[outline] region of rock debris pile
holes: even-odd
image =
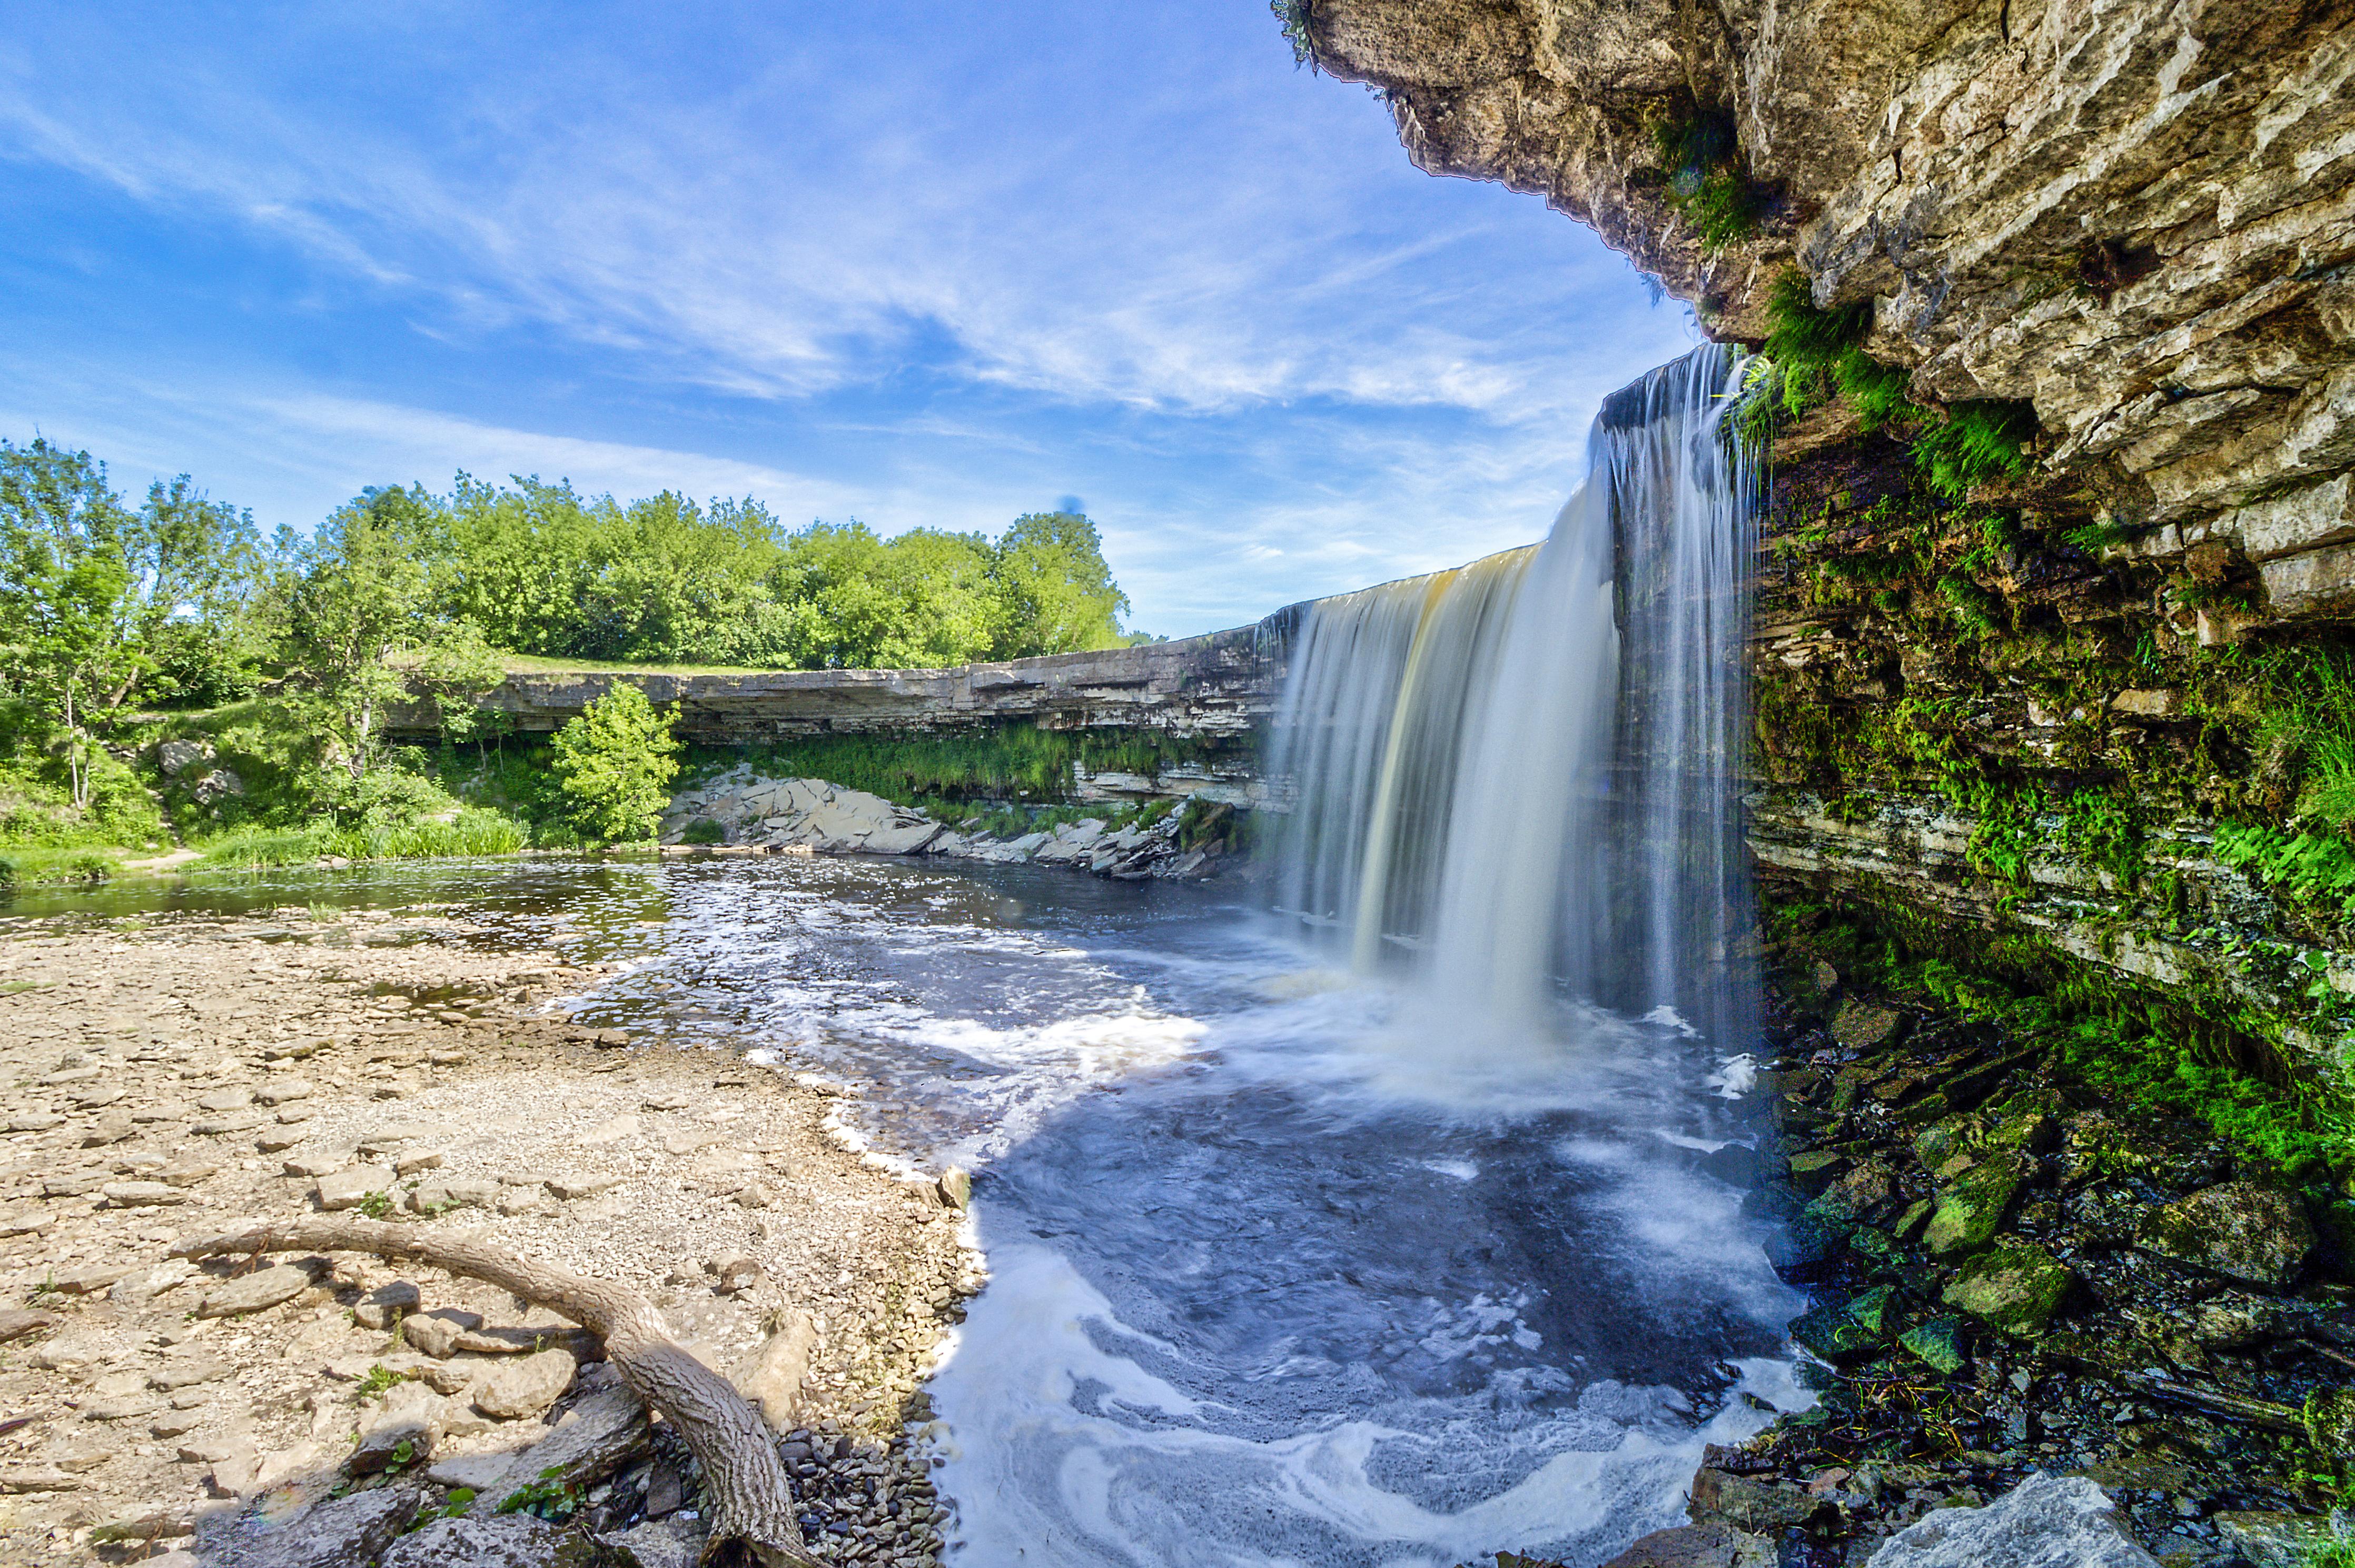
[[[816,779],[768,779],[741,765],[702,786],[676,795],[660,826],[659,839],[666,846],[690,846],[698,823],[710,844],[749,849],[838,854],[929,855],[986,862],[1063,865],[1123,880],[1205,877],[1222,869],[1224,837],[1213,830],[1187,846],[1177,816],[1113,829],[1104,819],[1092,817],[1010,838],[957,831],[924,812]],[[1231,819],[1231,805],[1212,808]]]

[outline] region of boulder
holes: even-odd
[[[1843,1003],[1830,1024],[1830,1032],[1837,1042],[1849,1051],[1871,1051],[1891,1043],[1902,1034],[1907,1020],[1905,1015],[1895,1008],[1859,997],[1851,997]]]
[[[401,1320],[401,1334],[412,1347],[429,1356],[443,1360],[457,1352],[459,1338],[468,1331],[480,1328],[485,1321],[480,1314],[453,1308],[442,1308],[424,1313],[410,1313]]]
[[[2298,1200],[2292,1194],[2254,1182],[2235,1181],[2211,1187],[2150,1211],[2137,1229],[2136,1242],[2141,1250],[2256,1285],[2278,1287],[2288,1283],[2315,1243],[2315,1234]]]
[[[2332,1541],[2335,1531],[2328,1517],[2267,1511],[2224,1511],[2211,1516],[2222,1541],[2250,1568],[2305,1568],[2321,1559],[2318,1549]]]
[[[890,855],[908,855],[921,852],[931,845],[945,829],[936,822],[877,830],[867,837],[863,848],[868,853]]]
[[[261,1509],[199,1522],[196,1556],[209,1568],[345,1568],[375,1562],[400,1536],[418,1510],[421,1496],[414,1485],[394,1484],[322,1500],[287,1518]]]
[[[569,1389],[576,1371],[576,1360],[568,1349],[551,1349],[515,1358],[495,1366],[473,1383],[472,1406],[483,1414],[496,1420],[511,1420],[541,1414]]]
[[[400,1381],[387,1390],[377,1408],[361,1418],[358,1441],[347,1463],[353,1475],[371,1474],[394,1466],[405,1467],[427,1460],[446,1428],[446,1410],[442,1397],[420,1381]]]
[[[345,1168],[320,1178],[314,1190],[314,1200],[322,1211],[337,1211],[363,1206],[375,1193],[389,1193],[397,1175],[389,1165],[367,1165]]]
[[[2045,1250],[2030,1243],[2016,1242],[1998,1245],[1966,1261],[1943,1292],[1943,1300],[2009,1334],[2026,1335],[2041,1331],[2058,1309],[2073,1279],[2071,1271]]]
[[[418,1310],[421,1305],[421,1291],[414,1282],[398,1280],[378,1287],[363,1297],[353,1308],[353,1319],[359,1327],[381,1331],[391,1329],[406,1316]]]
[[[1930,1253],[1941,1255],[1974,1250],[1987,1243],[1998,1229],[2018,1190],[2034,1172],[2034,1161],[2023,1154],[2013,1153],[1992,1156],[1968,1169],[1942,1190],[1923,1238]]]
[[[379,1568],[570,1568],[588,1561],[588,1554],[564,1531],[528,1514],[517,1513],[488,1518],[443,1518],[398,1540],[379,1559]]]
[[[2103,1488],[2091,1479],[2037,1474],[1986,1507],[1941,1509],[1891,1538],[1869,1560],[1868,1568],[2158,1568],[2157,1561],[2121,1530]]]
[[[693,1568],[699,1560],[704,1537],[698,1533],[696,1522],[675,1514],[661,1519],[648,1520],[626,1531],[605,1533],[595,1537],[598,1545],[611,1553],[614,1568]]]
[[[1765,1537],[1744,1532],[1715,1521],[1656,1531],[1639,1539],[1601,1568],[1773,1568],[1778,1558],[1774,1543]]]
[[[208,743],[182,740],[165,741],[157,747],[157,766],[166,777],[176,777],[194,764],[210,758],[215,752]]]
[[[437,1485],[470,1487],[478,1495],[469,1512],[480,1518],[495,1513],[498,1503],[525,1485],[544,1477],[564,1484],[588,1487],[605,1477],[637,1451],[646,1435],[649,1424],[645,1407],[625,1386],[614,1386],[581,1397],[544,1438],[530,1446],[506,1454],[471,1456],[435,1465],[427,1474]]]
[[[292,1299],[312,1286],[314,1277],[310,1269],[299,1264],[284,1264],[219,1282],[205,1292],[195,1310],[197,1317],[235,1317],[260,1311]]]

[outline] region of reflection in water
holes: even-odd
[[[0,909],[0,923],[30,914],[241,916],[293,905],[450,911],[466,941],[548,944],[571,959],[627,965],[585,1001],[584,1018],[688,1047],[761,1050],[862,1087],[847,1113],[880,1153],[979,1168],[975,1211],[993,1274],[934,1392],[967,1564],[1444,1564],[1505,1545],[1589,1563],[1675,1517],[1702,1441],[1730,1441],[1764,1421],[1733,1390],[1790,1403],[1778,1327],[1793,1309],[1738,1213],[1739,1191],[1706,1173],[1707,1152],[1749,1133],[1719,1058],[1680,1029],[1565,1006],[1511,1046],[1436,1025],[1385,987],[1322,972],[1287,933],[1216,889],[1113,884],[1051,869],[786,859],[404,866],[40,896]]]

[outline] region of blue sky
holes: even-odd
[[[1177,635],[1246,622],[1286,602],[1460,561],[1539,535],[1582,468],[1584,429],[1601,395],[1697,340],[1691,324],[1582,227],[1499,187],[1424,176],[1408,165],[1383,105],[1361,89],[1298,70],[1263,0],[501,6],[413,0],[402,5],[17,4],[0,54],[0,433],[89,446],[127,489],[183,470],[264,524],[304,528],[366,485],[530,473],[627,496],[666,488],[759,496],[783,518],[987,529],[1076,496],[1097,520],[1139,627]]]

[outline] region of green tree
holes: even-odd
[[[674,755],[680,747],[668,721],[635,684],[619,679],[557,732],[553,743],[553,765],[568,805],[568,817],[585,838],[602,843],[635,842],[652,837],[678,767]]]
[[[1109,648],[1121,644],[1118,618],[1130,603],[1114,581],[1095,525],[1082,514],[1058,512],[1028,515],[1017,519],[997,543],[994,576],[1007,605],[1008,631],[999,656],[1014,657]]]
[[[143,651],[110,702],[118,706],[152,676],[166,695],[216,701],[247,681],[245,671],[259,653],[252,609],[264,575],[259,536],[250,512],[212,501],[184,474],[168,482],[156,479],[123,532],[125,565],[132,580],[123,604],[126,639]]]
[[[385,704],[404,695],[407,681],[394,656],[421,650],[440,629],[431,613],[433,566],[443,538],[438,508],[421,486],[373,488],[331,515],[300,550],[282,598],[284,647],[291,672],[310,690],[347,773],[356,781],[367,773]]]
[[[0,668],[42,717],[59,727],[72,805],[79,811],[91,804],[91,712],[110,706],[136,678],[145,656],[131,635],[127,609],[134,586],[124,546],[133,522],[107,481],[105,468],[84,452],[69,453],[37,437],[24,448],[0,439]]]

